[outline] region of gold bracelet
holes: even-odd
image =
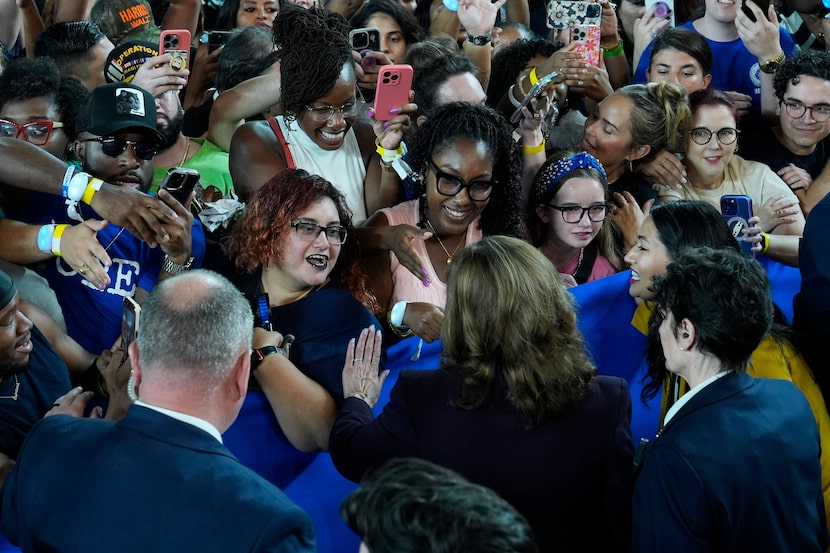
[[[539,145],[531,147],[523,145],[522,148],[524,154],[532,155],[540,153],[545,151],[546,146],[546,142],[544,137],[542,141]]]

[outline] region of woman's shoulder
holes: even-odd
[[[416,199],[400,203],[392,207],[388,207],[380,209],[379,212],[385,215],[389,224],[389,225],[406,224],[415,224],[417,221],[417,206],[418,200]]]

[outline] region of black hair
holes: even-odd
[[[718,249],[732,249],[740,252],[740,248],[718,210],[707,202],[695,200],[678,200],[657,205],[650,212],[651,218],[660,239],[671,260],[686,248],[707,247]]]
[[[329,93],[335,85],[346,64],[352,64],[352,53],[348,40],[349,24],[341,15],[322,8],[312,7],[308,9],[292,5],[285,5],[274,20],[273,34],[281,65],[281,73],[292,77],[281,79],[281,101],[285,118],[290,121],[296,117],[305,106]]]
[[[495,108],[511,85],[515,83],[519,74],[531,59],[539,55],[549,57],[563,46],[563,43],[540,39],[532,39],[530,40],[519,40],[499,50],[493,58],[491,64],[491,76],[487,90],[487,104]]]
[[[47,27],[35,38],[34,51],[36,57],[51,57],[63,74],[76,74],[79,68],[86,66],[89,61],[91,48],[107,37],[97,24],[88,20],[59,22]]]
[[[391,459],[364,478],[359,488],[348,495],[341,506],[341,515],[349,527],[360,536],[372,553],[456,553],[460,552],[497,553],[537,553],[538,547],[527,521],[508,503],[492,490],[480,485],[471,483],[455,472],[421,459]]]
[[[428,162],[434,154],[458,139],[464,139],[474,143],[482,142],[487,145],[492,159],[493,179],[499,186],[494,186],[488,203],[481,213],[480,223],[483,235],[506,235],[523,238],[523,223],[524,215],[523,196],[520,185],[522,165],[518,146],[512,139],[512,129],[501,116],[489,107],[462,102],[454,102],[437,107],[417,133],[410,155],[411,167],[422,177],[418,180],[416,194],[420,196],[426,194],[425,177]]]
[[[75,120],[88,95],[88,91],[80,81],[73,77],[62,75],[54,61],[49,58],[19,58],[9,62],[5,70],[0,76],[0,110],[10,101],[21,101],[33,98],[45,97],[59,112],[65,135],[70,139],[75,138]]]
[[[788,84],[798,84],[800,76],[810,76],[830,82],[830,53],[809,49],[799,51],[791,57],[785,59],[774,74],[773,83],[775,94],[779,100],[783,100]]]
[[[389,16],[400,26],[402,34],[408,47],[424,39],[426,34],[413,15],[408,11],[396,0],[373,0],[370,2],[366,2],[351,19],[350,22],[352,29],[365,27],[367,22],[374,15],[379,13]]]
[[[276,59],[277,54],[273,49],[273,39],[271,33],[264,29],[255,26],[233,31],[230,38],[224,46],[219,57],[216,78],[216,87],[219,92],[227,90],[251,78],[261,75]]]
[[[236,29],[236,20],[241,0],[225,0],[218,10],[213,30],[224,30],[224,31]],[[286,2],[283,0],[278,0],[278,5],[280,10],[285,6]]]
[[[713,57],[710,45],[707,40],[700,34],[689,29],[679,27],[668,29],[658,35],[654,42],[648,66],[649,72],[652,68],[654,57],[659,51],[666,49],[673,49],[687,54],[696,60],[702,68],[703,75],[711,74],[713,63]]]
[[[725,370],[745,372],[752,353],[772,328],[774,311],[769,280],[761,263],[733,249],[715,249],[707,247],[685,249],[668,264],[666,272],[654,279],[654,311],[649,321],[649,375],[655,367],[658,371],[659,386],[668,373],[658,331],[667,315],[671,315],[672,332],[678,337],[680,321],[687,319],[696,327],[695,345],[700,351],[708,353],[719,359]]]

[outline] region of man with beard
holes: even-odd
[[[165,225],[169,238],[153,248],[121,227],[110,224],[98,232],[98,238],[113,262],[107,269],[110,282],[101,290],[84,278],[88,271],[83,267],[77,270],[67,266],[60,257],[41,272],[55,291],[64,313],[68,334],[89,352],[99,352],[110,347],[119,335],[123,296],[134,297],[140,302],[157,281],[200,265],[205,251],[204,235],[200,224],[194,221],[189,211],[164,190],[158,195],[178,216],[173,222]],[[112,83],[96,88],[79,114],[77,125],[77,138],[72,147],[84,173],[75,174],[71,179],[85,179],[94,184],[96,179],[145,192],[149,189],[152,177],[153,159],[164,138],[156,128],[156,113],[152,96],[143,89],[127,83]],[[101,219],[88,205],[42,195],[32,201],[28,222],[46,224],[70,223],[74,217]]]
[[[207,194],[207,200],[218,199],[227,194],[233,187],[228,165],[228,153],[223,151],[211,142],[202,138],[188,138],[182,133],[184,113],[178,93],[174,91],[166,91],[154,99],[157,113],[157,127],[166,140],[166,145],[161,148],[156,158],[153,179],[153,190],[158,189],[169,167],[184,167],[198,170],[201,176],[200,183]]]

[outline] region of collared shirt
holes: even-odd
[[[727,375],[732,373],[732,371],[724,371],[713,376],[691,389],[677,400],[667,412],[664,421],[664,428],[677,412],[697,394],[707,386],[719,379]]]
[[[219,443],[223,443],[221,435],[217,428],[207,421],[203,419],[157,406],[146,403],[139,400],[134,403],[137,405],[148,408],[185,423],[192,425],[208,433],[216,439]]]

